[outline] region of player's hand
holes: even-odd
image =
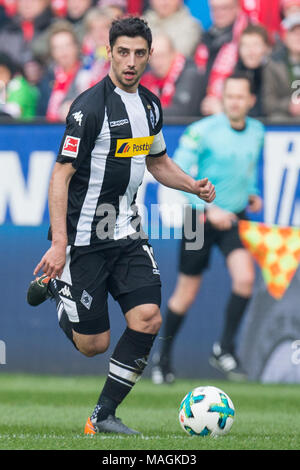
[[[262,200],[259,196],[255,195],[251,195],[250,197],[249,195],[249,203],[248,208],[249,212],[256,213],[261,211],[263,203],[262,204]]]
[[[196,181],[195,180],[195,185],[194,190],[196,195],[201,199],[208,203],[213,202],[216,196],[215,188],[213,184],[207,179],[209,178],[204,178],[204,179]]]
[[[51,247],[44,255],[34,270],[33,275],[37,275],[40,270],[41,270],[47,275],[52,278],[60,277],[63,271],[65,265],[66,259],[66,248],[63,244],[61,245],[56,245]]]
[[[207,214],[206,216],[208,221],[218,230],[228,230],[232,228],[232,226],[238,222],[238,218],[235,214],[228,211],[222,209],[216,206],[212,206],[207,210]]]

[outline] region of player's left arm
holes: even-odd
[[[165,153],[162,156],[156,157],[149,155],[146,159],[147,168],[156,180],[165,186],[175,189],[190,193],[195,194],[201,199],[208,203],[214,201],[216,194],[214,185],[206,178],[197,181],[187,174]]]

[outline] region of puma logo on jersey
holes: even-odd
[[[66,297],[72,298],[72,297],[69,286],[65,286],[59,291],[59,295],[60,294]]]
[[[118,139],[117,142],[115,156],[118,157],[132,157],[140,155],[145,156],[149,154],[154,138],[154,136],[149,136],[147,137],[142,137],[126,139]]]
[[[73,115],[75,121],[78,122],[79,126],[81,126],[83,115],[82,111],[79,111],[72,114],[72,117]]]

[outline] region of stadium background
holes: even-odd
[[[35,309],[26,304],[26,293],[35,264],[48,246],[47,235],[49,220],[47,205],[47,192],[50,173],[64,128],[62,124],[50,124],[40,119],[22,123],[12,120],[1,120],[0,127],[0,282],[1,302],[0,325],[0,371],[66,374],[103,374],[107,372],[108,358],[125,325],[120,309],[114,302],[110,302],[112,337],[110,349],[101,357],[87,359],[76,352],[58,327],[54,305],[48,302]],[[298,269],[283,297],[279,301],[271,296],[262,277],[261,269],[257,265],[257,279],[255,293],[249,308],[239,336],[239,349],[245,367],[251,378],[263,381],[300,382],[300,357],[298,349],[300,341],[300,321],[297,307],[300,278],[300,273]],[[292,123],[265,121],[267,130],[265,146],[259,165],[259,185],[264,201],[264,211],[254,220],[268,225],[300,227],[300,133],[300,118]],[[220,254],[215,249],[210,269],[205,277],[203,286],[176,342],[175,357],[175,368],[180,377],[218,377],[217,373],[207,364],[212,344],[221,330],[223,319],[223,310],[229,291],[230,281]],[[174,287],[177,270],[177,251],[179,240],[173,239],[151,239],[160,268],[163,284],[162,312]],[[139,202],[147,205],[169,202],[174,199],[174,193],[164,189],[147,175],[141,189]],[[165,119],[164,133],[169,154],[173,155],[179,137],[187,124],[194,119]],[[209,12],[208,0],[187,0],[187,4],[192,14],[201,21],[204,30],[208,29],[212,22]],[[14,14],[15,0],[0,0],[0,8],[6,8],[10,16]],[[244,1],[249,7],[259,3],[255,0]],[[53,5],[63,5],[64,1],[52,0]],[[134,6],[144,2],[127,1]],[[167,224],[165,217],[159,222]],[[280,2],[272,0],[272,6]],[[260,4],[268,5],[266,0]]]
[[[92,374],[106,373],[107,361],[112,349],[124,326],[124,319],[117,304],[110,302],[112,337],[111,347],[104,356],[88,359],[79,354],[65,338],[58,326],[54,304],[48,302],[37,308],[29,307],[26,303],[26,292],[35,264],[48,246],[47,235],[49,219],[47,204],[47,189],[51,170],[63,130],[63,125],[27,124],[7,124],[0,127],[0,236],[1,258],[0,270],[1,296],[0,338],[6,344],[6,363],[0,366],[2,371],[20,371],[37,373]],[[269,381],[300,381],[298,361],[292,361],[292,343],[300,338],[300,325],[297,307],[297,300],[300,277],[298,272],[283,298],[279,301],[272,298],[267,291],[258,266],[256,291],[240,334],[240,351],[252,378]],[[300,159],[299,148],[300,144],[299,129],[295,126],[272,126],[268,125],[265,148],[259,165],[259,184],[264,200],[264,212],[257,216],[257,221],[275,224],[299,226],[299,211],[300,189],[299,177]],[[203,286],[178,338],[175,353],[175,365],[180,377],[216,377],[216,373],[208,364],[208,358],[213,342],[217,337],[222,325],[222,313],[230,286],[222,257],[215,250],[213,262],[205,278]],[[159,263],[163,284],[163,311],[176,279],[178,241],[171,230],[172,240],[151,240]],[[161,189],[157,183],[146,176],[144,185],[141,189],[142,199],[138,201],[147,205],[168,202],[174,194]],[[165,136],[170,156],[174,152],[179,137],[185,128],[185,124],[165,125]],[[281,349],[280,360],[276,356]]]

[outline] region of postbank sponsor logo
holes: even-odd
[[[154,138],[154,136],[150,136],[146,137],[142,137],[125,139],[118,139],[117,142],[115,156],[118,157],[132,157],[141,155],[142,156],[148,155],[150,151]]]

